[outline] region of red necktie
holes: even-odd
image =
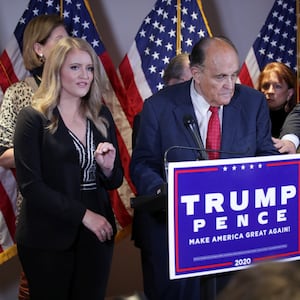
[[[207,149],[220,150],[221,136],[220,122],[218,112],[219,107],[212,107],[212,105],[209,109],[212,113],[209,120],[208,125],[207,133],[206,146]],[[208,152],[208,155],[209,159],[218,159],[220,155],[220,153],[216,151],[211,151],[213,152]]]

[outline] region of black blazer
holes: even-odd
[[[16,231],[16,239],[18,243],[32,247],[52,249],[65,249],[73,243],[87,207],[80,201],[80,169],[78,155],[70,135],[59,114],[58,109],[54,111],[58,118],[58,129],[53,135],[46,128],[48,122],[46,118],[31,107],[27,107],[20,111],[17,122],[14,139],[14,151],[16,166],[17,180],[23,199]],[[113,173],[110,178],[106,178],[97,165],[97,188],[98,198],[90,204],[92,210],[105,216],[116,230],[115,222],[107,190],[116,189],[122,184],[123,176],[123,170],[121,165],[114,124],[111,114],[108,109],[104,106],[100,114],[109,121],[108,137],[104,138],[92,123],[95,147],[99,142],[106,141],[111,142],[117,150],[117,154]]]

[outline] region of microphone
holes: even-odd
[[[183,121],[185,126],[188,130],[193,138],[195,143],[198,147],[199,149],[197,150],[203,159],[208,159],[208,157],[207,153],[204,148],[204,147],[198,128],[194,119],[192,115],[186,115],[183,117]]]

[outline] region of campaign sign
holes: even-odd
[[[205,275],[242,269],[259,262],[273,260],[300,260],[299,224],[300,220],[299,195],[299,188],[300,154],[231,159],[213,160],[190,162],[168,163],[168,217],[170,272],[171,279]]]

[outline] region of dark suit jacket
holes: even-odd
[[[14,149],[16,166],[17,180],[23,199],[21,210],[17,226],[16,238],[17,242],[27,246],[51,249],[64,249],[70,246],[75,238],[87,207],[81,201],[80,193],[81,171],[79,164],[78,154],[68,131],[59,115],[58,110],[54,110],[58,117],[58,129],[53,135],[46,129],[47,121],[43,116],[31,107],[27,107],[20,112],[16,126],[14,141]],[[102,141],[108,141],[114,144],[117,150],[117,154],[113,173],[110,178],[106,178],[97,165],[97,188],[98,197],[91,202],[89,208],[106,216],[114,228],[115,224],[107,190],[118,188],[121,184],[123,179],[123,170],[121,165],[113,120],[108,109],[104,106],[100,114],[107,119],[110,125],[108,131],[108,137],[104,138],[92,123],[95,147]]]
[[[196,119],[190,96],[190,81],[183,83],[165,88],[145,101],[141,115],[141,120],[135,148],[133,152],[130,166],[131,176],[139,195],[148,195],[155,194],[157,190],[165,181],[164,158],[167,151],[167,161],[192,161],[197,159],[200,154],[195,151],[173,149],[168,151],[173,145],[192,147],[197,147],[190,133],[185,126],[183,120],[185,115],[192,115]],[[223,113],[221,150],[225,152],[221,154],[221,158],[246,157],[279,154],[273,145],[271,138],[271,126],[266,99],[263,94],[246,86],[236,85],[235,92],[230,104],[224,106]],[[142,239],[149,236],[149,231],[155,230],[151,221],[147,219],[148,215],[144,213],[134,224],[134,239],[138,235]]]
[[[184,116],[191,115],[196,119],[191,100],[190,93],[190,87],[191,81],[173,86],[167,87],[145,101],[141,116],[141,121],[139,131],[135,148],[133,152],[131,163],[131,173],[133,181],[136,186],[138,193],[142,195],[155,193],[156,189],[164,182],[164,156],[166,151],[174,145],[192,147],[197,147],[190,133],[185,126],[183,120]],[[273,145],[271,138],[271,127],[267,103],[263,94],[253,89],[240,85],[236,85],[235,93],[229,105],[224,106],[222,126],[222,137],[221,150],[225,152],[221,154],[221,158],[242,157],[261,156],[266,155],[279,154]],[[167,161],[184,161],[197,159],[198,155],[197,151],[179,150],[174,149],[168,152]]]

